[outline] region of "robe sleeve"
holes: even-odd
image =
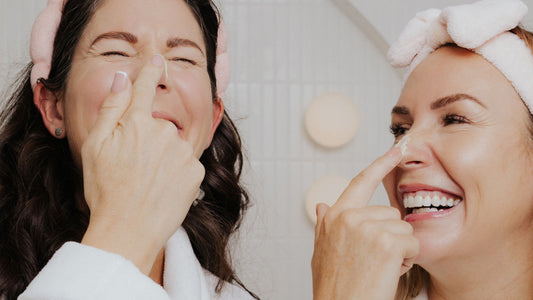
[[[105,299],[136,299],[169,300],[169,297],[163,288],[141,272],[132,262],[119,255],[107,252],[100,249],[73,242],[67,242],[57,251],[46,265],[17,299],[22,300],[34,300],[55,299],[60,300]]]

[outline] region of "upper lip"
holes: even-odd
[[[152,113],[152,117],[155,118],[157,118],[167,120],[171,122],[176,126],[178,130],[182,130],[182,126],[181,125],[177,119],[172,117],[168,114],[160,111],[153,111]]]
[[[464,197],[462,197],[457,193],[452,191],[437,187],[424,184],[420,183],[413,183],[409,184],[400,184],[398,187],[398,193],[400,197],[399,199],[403,199],[403,195],[406,193],[412,193],[420,191],[435,191],[450,195],[454,197],[454,198],[458,198],[462,199]]]

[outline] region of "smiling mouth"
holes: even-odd
[[[461,203],[463,199],[457,196],[453,195],[445,194],[441,192],[431,191],[416,191],[418,192],[403,193],[403,204],[406,210],[406,214],[412,214],[434,212],[444,211],[452,208],[456,206]]]

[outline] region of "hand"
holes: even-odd
[[[374,206],[366,207],[381,180],[401,161],[401,150],[396,147],[375,161],[366,169],[354,178],[335,204],[330,208],[325,204],[318,204],[317,209],[317,223],[315,231],[315,244],[312,262],[314,300],[327,299],[394,299],[399,277],[410,269],[419,250],[418,240],[412,235],[413,229],[411,225],[401,219],[400,212],[392,207]]]
[[[82,243],[122,255],[137,265],[142,272],[148,274],[158,253],[184,220],[203,180],[205,171],[189,144],[180,138],[178,130],[171,121],[152,118],[152,103],[163,71],[162,58],[155,56],[153,62],[145,65],[132,86],[128,78],[123,78],[126,86],[119,92],[116,87],[105,100],[95,123],[82,147],[81,153],[82,159],[85,197],[91,213],[89,226]],[[116,75],[114,86],[119,86],[120,75]]]

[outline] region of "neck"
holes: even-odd
[[[430,300],[453,299],[533,299],[533,255],[530,250],[532,243],[527,237],[522,239],[528,241],[527,245],[509,242],[508,245],[494,245],[486,248],[486,251],[472,255],[465,255],[463,259],[456,259],[425,268],[430,274],[430,283],[428,293]]]
[[[164,248],[159,253],[149,274],[149,276],[153,281],[162,286],[163,286],[164,263],[165,255]]]

